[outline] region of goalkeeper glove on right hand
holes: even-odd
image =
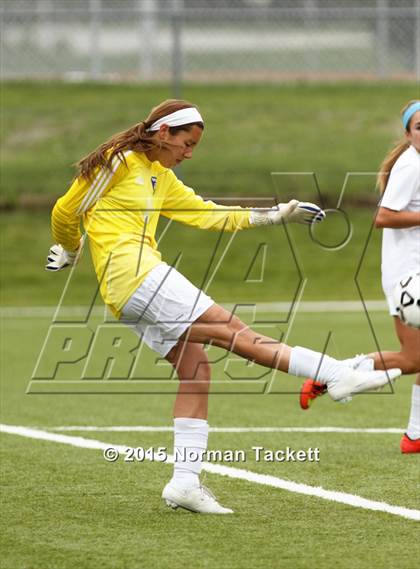
[[[261,208],[252,209],[251,214],[250,223],[255,226],[264,225],[278,224],[291,222],[305,224],[309,224],[320,222],[325,218],[325,212],[315,204],[308,202],[300,202],[296,200],[292,200],[285,204],[279,204],[269,209]]]

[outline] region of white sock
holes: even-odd
[[[288,373],[298,376],[315,379],[321,383],[325,384],[336,379],[338,373],[343,367],[342,362],[322,353],[298,346],[291,349],[291,352]]]
[[[410,439],[416,439],[420,438],[420,385],[414,384],[412,390],[411,409],[409,421],[407,429],[407,434]]]
[[[202,455],[207,448],[208,434],[209,428],[206,420],[193,418],[174,418],[174,459],[175,457],[173,476],[171,481],[179,488],[199,487],[199,476],[201,471],[202,459]]]

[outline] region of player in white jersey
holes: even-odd
[[[378,184],[382,197],[375,221],[375,227],[383,229],[381,270],[383,288],[401,347],[399,352],[382,352],[363,357],[354,361],[355,365],[369,366],[373,364],[376,369],[387,367],[399,367],[404,374],[417,374],[412,393],[411,411],[406,434],[401,439],[400,448],[403,453],[420,453],[420,330],[408,327],[398,316],[393,295],[393,289],[403,276],[420,271],[420,101],[415,100],[407,104],[402,111],[402,122],[405,133],[404,139],[391,150],[382,163],[378,178]],[[325,387],[312,379],[308,379],[302,388],[301,395],[301,407],[307,409],[312,401],[325,391]]]
[[[326,384],[331,398],[339,400],[353,393],[378,388],[400,375],[399,368],[383,371],[356,371],[332,358],[302,347],[291,347],[256,333],[196,287],[175,269],[162,262],[154,236],[160,215],[203,229],[234,231],[293,222],[311,224],[322,220],[325,215],[318,206],[292,200],[269,209],[224,207],[203,199],[177,179],[171,168],[191,157],[202,136],[204,122],[197,108],[186,101],[170,100],[157,105],[144,121],[113,137],[81,161],[79,174],[66,195],[59,199],[53,211],[52,222],[53,235],[57,243],[51,250],[46,268],[55,272],[77,261],[80,238],[79,222],[83,219],[103,298],[114,314],[141,336],[146,343],[174,366],[180,381],[174,408],[175,456],[174,472],[162,495],[168,505],[205,513],[227,514],[233,511],[221,506],[210,492],[200,484],[199,477],[203,453],[206,449],[209,429],[207,421],[210,367],[203,345],[211,343],[264,366],[300,376],[318,373],[318,378]]]
[[[392,293],[396,285],[404,276],[420,271],[420,101],[416,100],[407,104],[402,111],[402,121],[405,132],[405,139],[390,152],[384,160],[378,177],[379,187],[383,194],[375,222],[375,226],[383,229],[381,270],[382,274],[382,286],[389,305],[389,312],[394,318],[395,329],[401,346],[400,352],[386,352],[374,355],[379,368],[382,357],[385,365],[396,365],[401,368],[404,374],[416,373],[415,385],[413,385],[410,417],[406,433],[401,439],[400,448],[403,453],[420,453],[420,330],[409,327],[399,319]]]

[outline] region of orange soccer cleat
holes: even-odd
[[[307,378],[303,384],[300,393],[300,405],[303,410],[307,410],[315,399],[320,396],[321,396],[327,392],[327,386],[321,383],[310,378]]]
[[[407,434],[404,434],[402,438],[401,437],[400,446],[401,452],[405,454],[408,453],[420,453],[420,438],[418,439],[413,439],[409,438]]]

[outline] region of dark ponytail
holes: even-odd
[[[148,132],[148,130],[153,123],[159,119],[172,113],[185,108],[196,107],[187,101],[172,99],[163,102],[152,110],[147,119],[138,123],[126,130],[114,135],[107,141],[100,146],[77,163],[78,171],[78,175],[91,180],[97,168],[104,168],[110,170],[114,157],[117,156],[120,161],[125,163],[124,152],[128,150],[139,152],[146,152],[159,145],[156,141],[155,132]],[[200,122],[176,127],[170,127],[169,131],[171,135],[181,130],[189,130],[196,123],[200,128],[204,128],[204,124]]]

